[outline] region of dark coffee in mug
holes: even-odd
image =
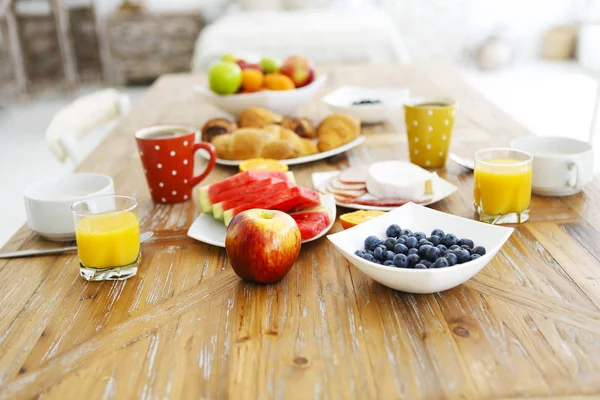
[[[146,134],[143,135],[143,138],[148,139],[161,139],[172,138],[180,136],[188,133],[191,131],[180,129],[175,129],[175,128],[171,130],[163,130],[155,132],[150,132]]]

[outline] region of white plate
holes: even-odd
[[[410,93],[410,89],[377,89],[355,86],[342,86],[331,93],[323,97],[322,101],[330,107],[333,111],[348,114],[356,117],[360,119],[362,123],[378,123],[400,112],[405,102],[409,97]],[[372,104],[353,105],[352,103],[361,100],[380,100],[380,103]]]
[[[302,164],[316,161],[340,154],[353,148],[363,143],[367,138],[363,136],[359,136],[354,140],[341,146],[331,150],[314,154],[312,155],[283,160],[279,160],[282,164],[293,165]],[[233,166],[238,166],[245,160],[226,160],[217,158],[216,163],[220,165]],[[208,154],[204,152],[199,152],[204,158],[208,159]]]
[[[274,91],[268,90],[252,93],[242,94],[220,95],[213,92],[206,86],[195,86],[194,90],[203,96],[206,100],[224,111],[237,117],[244,110],[250,107],[263,107],[280,114],[288,115],[293,113],[300,106],[312,98],[327,80],[326,75],[318,76],[311,84],[297,89],[281,91]]]
[[[411,293],[434,293],[450,289],[464,283],[482,269],[497,253],[513,232],[512,228],[497,226],[455,216],[412,203],[408,203],[392,211],[343,231],[327,237],[350,263],[376,281],[393,289]],[[384,266],[363,259],[353,254],[356,250],[364,248],[364,240],[372,234],[382,239],[386,237],[385,232],[387,227],[394,223],[399,224],[401,228],[428,233],[437,228],[441,229],[446,233],[453,233],[459,238],[469,238],[473,240],[476,246],[485,246],[486,254],[478,259],[446,268],[422,270]]]
[[[431,200],[420,205],[426,206],[437,202],[453,194],[457,189],[457,187],[451,183],[439,177],[439,181],[436,187],[436,192]],[[396,206],[384,207],[355,204],[337,203],[341,207],[350,208],[348,209],[366,210],[389,211],[399,208]],[[340,171],[313,173],[312,176],[313,185],[315,189],[324,181],[332,178],[342,172]]]
[[[215,219],[209,214],[202,214],[197,217],[190,227],[187,233],[192,238],[205,243],[220,247],[225,247],[226,227],[223,222]],[[331,222],[323,231],[313,238],[301,242],[303,243],[307,243],[318,239],[326,234],[332,227],[336,219],[336,205],[332,195],[322,195],[321,197],[322,205],[329,211]]]

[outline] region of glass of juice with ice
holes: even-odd
[[[73,204],[72,209],[74,215],[77,246],[80,263],[80,276],[89,281],[116,280],[124,280],[136,275],[141,256],[140,249],[140,231],[137,206],[137,200],[133,197],[121,195],[104,195],[89,197]]]
[[[496,224],[523,223],[529,219],[532,184],[532,155],[526,152],[508,148],[491,148],[478,151],[475,155],[474,188],[474,202],[481,221]]]

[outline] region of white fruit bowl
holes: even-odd
[[[250,107],[261,107],[266,108],[274,112],[285,115],[293,114],[300,106],[312,98],[327,80],[326,76],[322,75],[306,86],[292,90],[278,91],[267,90],[253,93],[225,95],[218,95],[205,86],[196,86],[195,89],[204,99],[226,112],[236,117],[244,110]]]
[[[378,217],[341,232],[327,237],[350,263],[376,281],[391,288],[405,292],[422,294],[439,292],[453,288],[467,281],[482,269],[496,254],[512,234],[513,229],[479,222],[445,213],[411,203],[407,204]],[[357,249],[364,249],[364,240],[372,234],[384,240],[386,228],[392,224],[398,224],[403,229],[409,229],[414,232],[419,231],[429,234],[432,230],[437,228],[441,229],[446,233],[453,233],[459,238],[469,238],[474,240],[476,246],[485,246],[486,254],[478,259],[446,268],[420,270],[380,265],[363,259],[353,254]]]

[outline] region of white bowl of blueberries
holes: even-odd
[[[394,289],[411,293],[434,293],[450,289],[464,283],[482,269],[497,253],[513,232],[512,228],[487,224],[438,211],[412,203],[407,204],[383,215],[341,232],[327,237],[350,263],[379,283]]]

